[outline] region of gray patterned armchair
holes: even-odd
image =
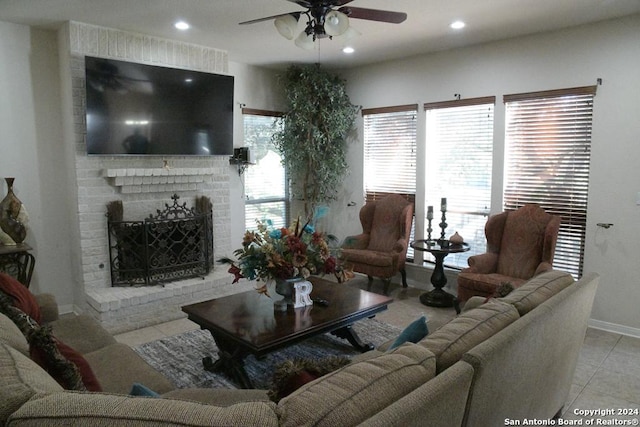
[[[360,210],[360,219],[363,230],[361,234],[347,237],[342,246],[341,261],[346,268],[351,268],[356,272],[368,275],[370,287],[374,276],[382,278],[384,282],[384,293],[387,294],[391,278],[398,272],[401,273],[403,287],[407,287],[405,267],[405,263],[413,218],[413,204],[400,195],[392,194],[378,201],[366,203]]]

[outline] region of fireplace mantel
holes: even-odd
[[[104,169],[102,175],[111,185],[118,188],[121,193],[141,193],[164,192],[171,192],[183,190],[195,190],[198,184],[204,183],[212,178],[214,171],[208,168],[110,168]]]

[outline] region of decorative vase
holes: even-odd
[[[293,278],[289,279],[276,279],[275,292],[283,297],[282,299],[274,302],[274,309],[278,311],[286,311],[289,307],[296,308],[313,304],[310,298],[310,293],[312,288],[312,284],[302,278]]]
[[[5,180],[8,187],[8,191],[6,196],[0,203],[0,228],[16,243],[20,243],[26,238],[26,225],[20,221],[20,216],[23,209],[22,203],[13,192],[14,177],[7,177]]]
[[[282,296],[283,298],[274,302],[274,309],[278,311],[286,311],[289,306],[293,307],[294,301],[294,283],[302,279],[296,278],[290,279],[276,279],[275,290],[277,294]]]
[[[464,241],[463,237],[458,234],[458,232],[455,232],[449,239],[449,241],[453,244],[457,244],[459,245],[463,243]]]

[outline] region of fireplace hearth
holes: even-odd
[[[165,208],[143,220],[133,221],[124,221],[122,201],[111,201],[107,206],[110,270],[112,286],[151,286],[193,277],[206,276],[213,268],[213,241],[212,206],[209,198],[202,196],[196,197],[195,207],[188,208],[185,203],[180,204],[178,195],[174,193],[171,205],[165,203]]]

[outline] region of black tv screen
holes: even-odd
[[[233,101],[234,77],[230,76],[155,66],[87,56],[85,60],[86,82],[86,134],[87,154],[95,155],[231,155],[233,151]]]

